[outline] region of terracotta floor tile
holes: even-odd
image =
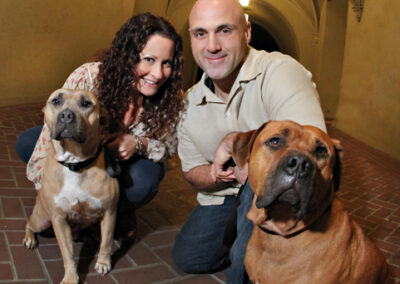
[[[144,268],[139,268],[131,271],[115,272],[112,273],[116,280],[120,283],[128,283],[133,282],[146,284],[144,283],[152,283],[158,281],[170,279],[174,278],[175,276],[170,270],[163,265],[157,265]]]
[[[223,283],[227,280],[223,272],[207,275],[189,275],[179,271],[174,265],[170,254],[175,235],[197,203],[196,192],[183,178],[178,157],[174,156],[166,165],[166,175],[161,183],[158,195],[147,205],[137,210],[138,241],[131,248],[121,249],[115,240],[113,246],[113,270],[104,277],[98,275],[94,268],[97,250],[81,242],[74,243],[74,252],[81,278],[88,283],[151,283],[159,281],[166,283]],[[59,249],[55,238],[38,236],[39,246],[36,250],[28,250],[21,245],[27,217],[31,213],[37,193],[32,184],[25,177],[25,166],[18,158],[14,148],[15,138],[25,129],[42,123],[43,117],[41,110],[44,104],[33,104],[0,108],[0,267],[0,282],[11,283],[14,268],[19,281],[27,283],[55,283],[59,283],[64,273]],[[344,148],[343,169],[341,185],[338,195],[343,200],[345,207],[384,253],[390,264],[396,281],[400,284],[400,162],[370,147],[333,127],[329,127],[329,133],[340,140]]]
[[[45,278],[45,274],[40,263],[40,261],[35,251],[36,250],[31,250],[26,248],[22,246],[14,246],[10,247],[13,261],[16,271],[19,280],[28,279],[41,279]],[[27,265],[27,261],[29,261],[29,265]]]
[[[3,280],[12,280],[13,278],[12,272],[10,264],[6,264],[0,263],[0,279]]]

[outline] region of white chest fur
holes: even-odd
[[[80,173],[74,172],[70,170],[66,167],[63,167],[64,180],[64,184],[59,194],[55,195],[54,198],[55,205],[63,210],[63,211],[68,213],[72,211],[73,206],[79,203],[85,203],[91,208],[96,209],[102,207],[101,201],[97,198],[91,195],[87,189],[81,188],[82,177]]]

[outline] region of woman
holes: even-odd
[[[121,165],[122,173],[119,177],[121,195],[120,206],[124,201],[124,193],[132,206],[136,208],[149,202],[158,193],[158,186],[164,175],[163,162],[175,153],[177,144],[176,127],[182,108],[181,86],[182,80],[182,40],[170,23],[161,17],[157,17],[149,13],[143,13],[132,18],[122,26],[101,62],[86,63],[78,68],[68,77],[63,88],[88,90],[96,94],[99,99],[106,107],[111,117],[111,134],[106,139],[109,148]],[[25,161],[29,160],[27,167],[27,177],[34,182],[37,189],[41,188],[41,169],[47,155],[50,134],[46,125],[42,129],[39,127],[28,130],[21,134],[16,143],[16,150],[20,157]],[[31,156],[32,142],[38,140]],[[40,131],[40,138],[36,139]]]

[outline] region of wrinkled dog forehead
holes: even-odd
[[[89,110],[92,110],[98,106],[98,101],[94,94],[88,91],[84,90],[59,89],[58,89],[51,94],[48,99],[45,107],[49,107],[54,110],[58,110],[66,108],[79,109],[85,112]]]

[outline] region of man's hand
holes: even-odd
[[[131,158],[135,153],[136,149],[136,142],[133,136],[128,134],[122,133],[115,133],[108,135],[105,139],[106,142],[110,141],[108,145],[109,148],[113,154],[116,159],[120,160],[127,160]]]

